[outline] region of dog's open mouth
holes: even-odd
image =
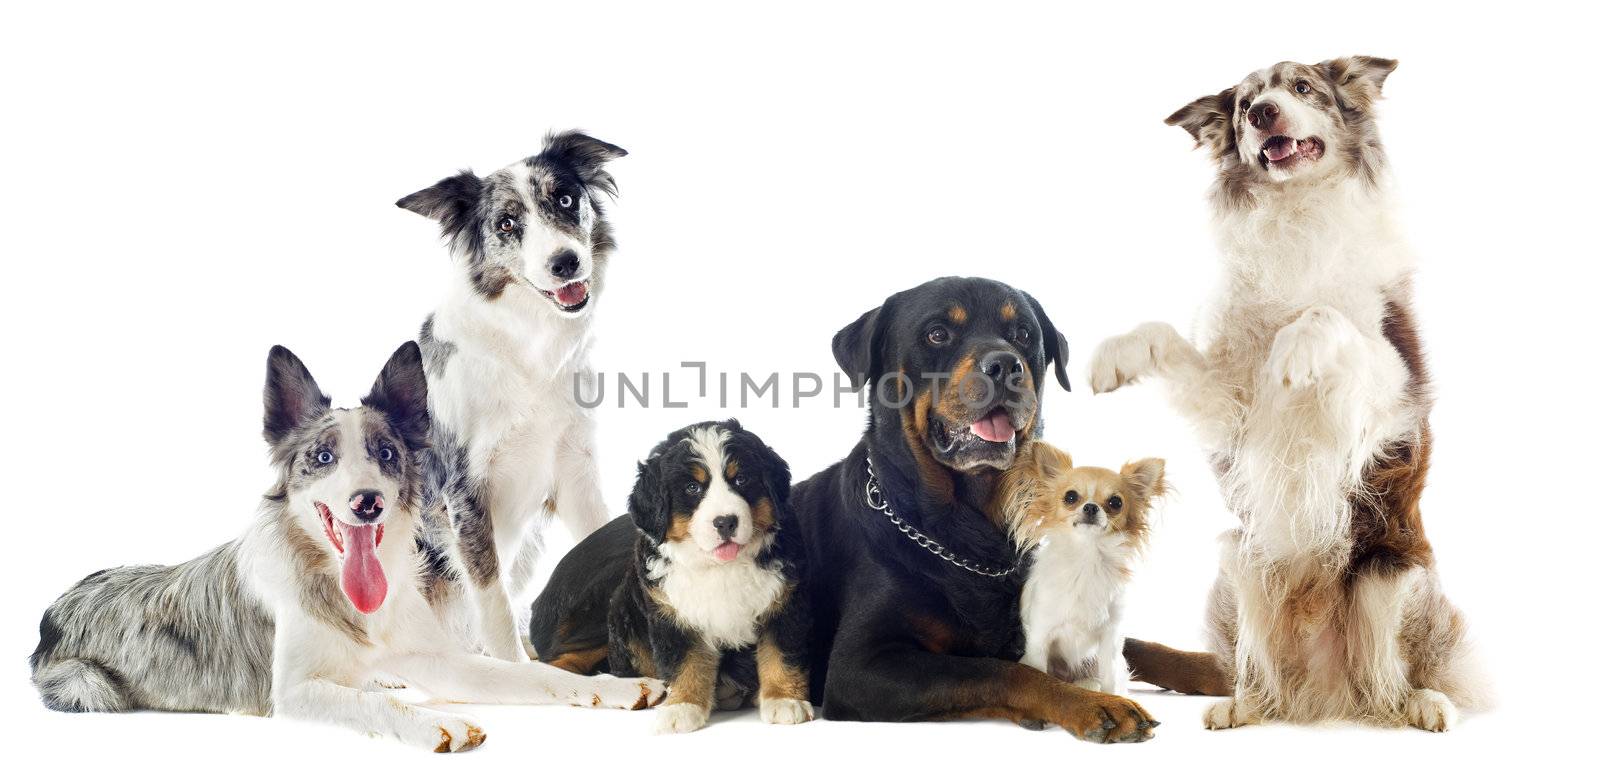
[[[990,465],[1003,468],[1009,465],[1015,450],[1016,429],[1013,417],[1005,407],[999,406],[986,413],[980,418],[970,423],[957,425],[936,415],[930,422],[930,437],[933,447],[945,463],[960,469],[981,465]]]
[[[1302,160],[1314,161],[1320,158],[1324,149],[1324,143],[1314,136],[1299,140],[1283,135],[1273,135],[1263,145],[1260,153],[1264,164],[1269,167],[1279,167],[1291,165]]]
[[[324,525],[325,535],[342,558],[341,573],[341,587],[353,606],[364,614],[370,614],[380,608],[387,594],[387,580],[377,554],[377,548],[382,540],[384,527],[382,523],[363,525],[351,525],[335,517],[327,506],[320,502],[314,502]]]
[[[590,281],[586,279],[582,281],[575,281],[564,285],[553,291],[547,291],[539,289],[540,293],[552,301],[562,312],[575,313],[583,309],[587,304],[590,298],[589,287]]]

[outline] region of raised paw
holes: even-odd
[[[709,708],[691,703],[675,703],[656,708],[655,733],[660,734],[689,733],[698,730],[706,725],[709,715]]]
[[[1203,714],[1203,722],[1206,729],[1213,730],[1229,729],[1259,722],[1259,718],[1251,710],[1233,698],[1224,698],[1210,705]]]
[[[1063,728],[1082,740],[1100,743],[1131,743],[1142,742],[1154,737],[1154,728],[1159,725],[1140,705],[1129,699],[1111,695],[1093,694],[1072,706],[1060,723]]]
[[[1438,691],[1426,689],[1416,689],[1408,696],[1405,706],[1405,712],[1408,723],[1412,726],[1432,732],[1444,732],[1454,727],[1459,718],[1457,709],[1449,697]]]
[[[1335,368],[1342,349],[1353,337],[1354,329],[1343,316],[1330,308],[1310,308],[1293,322],[1279,331],[1274,339],[1268,356],[1267,375],[1270,381],[1292,390],[1315,386],[1329,376]]]
[[[760,704],[760,715],[763,721],[770,724],[799,724],[811,721],[814,717],[813,707],[808,701],[789,698],[774,698],[770,699],[762,698]]]
[[[1131,333],[1105,339],[1097,348],[1091,360],[1090,382],[1093,393],[1109,393],[1154,371],[1156,364],[1154,351],[1148,341],[1139,333]]]
[[[482,729],[474,724],[458,717],[445,717],[435,721],[430,727],[437,741],[432,750],[437,753],[445,753],[469,751],[483,743],[487,736]]]
[[[651,678],[620,678],[603,674],[588,678],[593,684],[595,690],[584,705],[603,708],[618,708],[636,710],[648,708],[661,702],[666,697],[667,689],[665,682]]]

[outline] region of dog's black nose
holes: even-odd
[[[378,491],[369,489],[356,491],[350,498],[351,511],[362,521],[373,521],[383,513],[384,503],[382,496]]]
[[[1024,367],[1021,358],[1009,350],[996,350],[983,355],[979,361],[979,369],[988,377],[996,382],[1003,383],[1013,375],[1023,373]]]
[[[1268,130],[1277,119],[1280,113],[1276,105],[1269,101],[1254,103],[1247,112],[1247,120],[1252,127],[1264,130]]]
[[[719,535],[725,540],[731,539],[734,535],[738,527],[739,521],[737,516],[733,515],[722,515],[713,519],[712,524]]]
[[[549,264],[549,271],[554,277],[564,280],[571,279],[577,274],[580,264],[578,256],[574,251],[568,249],[562,251],[551,257]]]
[[[1082,510],[1085,515],[1091,518],[1097,517],[1099,510],[1098,505],[1092,502],[1088,502],[1082,506]]]

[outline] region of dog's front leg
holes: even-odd
[[[456,542],[459,558],[465,569],[467,593],[476,611],[478,639],[484,653],[502,660],[517,663],[526,662],[530,659],[521,641],[507,588],[501,576],[502,567],[497,546],[495,525],[486,502],[486,494],[478,490],[478,486],[457,481],[455,486],[466,487],[447,496],[447,504],[457,536]]]
[[[824,697],[824,716],[829,719],[849,719],[865,721],[920,721],[968,718],[1003,718],[1022,723],[1056,724],[1080,739],[1105,743],[1140,742],[1149,739],[1158,723],[1134,701],[1120,696],[1081,689],[1034,668],[1001,659],[938,654],[907,645],[869,651],[838,646],[834,650]]]
[[[539,662],[510,662],[462,652],[434,652],[398,655],[384,662],[384,668],[431,696],[449,701],[528,705],[557,704],[591,707],[642,709],[658,703],[666,695],[666,686],[658,680],[645,678],[620,678],[608,675],[582,676]]]
[[[275,683],[273,695],[273,712],[276,716],[338,725],[364,733],[389,736],[407,744],[443,753],[469,750],[484,742],[485,732],[467,717],[414,706],[384,693],[364,691],[314,677],[280,685]]]
[[[815,715],[809,699],[809,672],[806,662],[809,651],[810,611],[803,591],[796,590],[777,617],[771,618],[757,645],[756,657],[759,686],[759,710],[763,721],[773,724],[797,724],[811,721]]]
[[[1169,382],[1171,401],[1179,412],[1200,426],[1202,434],[1210,440],[1226,436],[1238,419],[1239,409],[1232,392],[1209,367],[1204,354],[1166,322],[1144,323],[1129,333],[1104,340],[1096,350],[1091,361],[1091,386],[1095,393],[1108,393],[1146,377],[1159,377]]]
[[[580,541],[606,523],[610,517],[603,497],[595,460],[594,422],[584,414],[564,432],[556,453],[556,475],[554,481],[554,512],[576,541]]]

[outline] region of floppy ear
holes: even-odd
[[[662,462],[663,452],[654,452],[645,462],[639,463],[635,484],[629,496],[628,509],[636,527],[655,543],[660,543],[666,534],[670,500],[663,483]]]
[[[1231,118],[1235,102],[1234,87],[1230,87],[1214,95],[1203,96],[1184,106],[1165,119],[1167,125],[1180,126],[1189,132],[1199,146],[1209,146],[1215,156],[1220,157],[1230,152],[1234,142]]]
[[[1339,99],[1340,107],[1347,110],[1370,111],[1380,97],[1382,86],[1388,76],[1398,65],[1397,60],[1365,56],[1354,56],[1325,61],[1319,65],[1328,81],[1332,84]]]
[[[416,342],[408,341],[394,352],[377,377],[369,394],[362,399],[362,404],[385,414],[410,449],[414,451],[427,446],[431,422],[427,406],[428,390],[419,348]]]
[[[1071,391],[1066,370],[1069,353],[1068,343],[1064,335],[1059,332],[1038,301],[1024,291],[1023,293],[1036,318],[1041,324],[1047,364],[1053,363],[1056,378],[1061,386],[1067,391]]]
[[[791,471],[786,461],[772,448],[753,434],[749,433],[763,457],[762,464],[764,469],[763,480],[773,499],[774,503],[780,514],[780,520],[784,517],[783,512],[787,511],[791,485]]]
[[[1125,464],[1119,473],[1133,490],[1147,501],[1160,497],[1166,492],[1164,477],[1164,460],[1156,458],[1148,458]]]
[[[883,327],[887,325],[886,311],[888,303],[866,313],[833,336],[832,347],[836,361],[849,378],[852,389],[859,389],[875,381],[882,373],[882,358],[880,348]]]
[[[269,443],[275,445],[302,426],[326,413],[331,400],[321,392],[317,384],[301,360],[285,347],[275,345],[269,353],[264,398],[265,413],[264,422],[264,436]]]
[[[577,131],[568,131],[547,136],[542,154],[562,160],[577,170],[586,184],[602,190],[613,197],[617,195],[616,180],[602,168],[606,163],[628,155],[627,151],[620,147],[597,139]]]

